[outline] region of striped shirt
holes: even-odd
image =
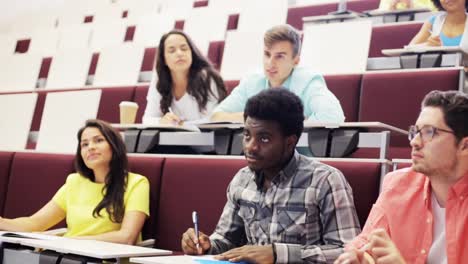
[[[211,244],[210,254],[218,254],[233,248],[245,245],[266,245],[275,243],[277,255],[277,263],[332,263],[343,251],[344,244],[350,242],[360,231],[359,224],[353,200],[352,190],[342,173],[337,169],[313,160],[296,152],[288,163],[272,180],[270,188],[263,190],[263,175],[252,172],[247,166],[240,170],[231,181],[227,191],[227,201],[215,232],[210,236]]]

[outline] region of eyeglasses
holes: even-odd
[[[418,133],[420,134],[421,138],[424,142],[428,142],[432,140],[434,136],[435,135],[439,132],[444,132],[451,133],[453,134],[454,132],[450,130],[447,130],[427,125],[422,127],[418,130],[417,126],[412,125],[414,126],[410,126],[408,133],[408,139],[411,141],[415,138]]]

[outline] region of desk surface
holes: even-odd
[[[405,130],[383,123],[379,122],[355,122],[333,123],[320,123],[308,121],[304,121],[304,129],[311,128],[327,128],[331,129],[338,128],[369,128],[381,130],[387,130],[393,132],[395,132],[401,134],[407,134],[409,133]]]
[[[355,13],[354,12],[347,14],[329,15],[311,16],[307,17],[303,17],[302,19],[304,23],[311,22],[323,21],[332,20],[348,19],[352,19],[362,17],[359,13]]]
[[[331,129],[342,128],[369,128],[381,130],[389,130],[389,131],[403,134],[407,134],[407,131],[384,123],[378,122],[354,122],[332,123],[324,123],[309,121],[305,120],[304,123],[304,128],[327,128]],[[203,129],[211,130],[222,129],[242,129],[245,125],[242,123],[214,123],[210,124],[203,124],[197,125],[198,128]],[[150,129],[156,129],[160,128],[165,129],[170,128],[175,126],[165,125],[158,125],[136,124],[123,125],[121,124],[112,124],[113,127],[123,129],[137,129],[141,130]],[[180,131],[186,131],[185,129]]]
[[[381,10],[377,9],[373,10],[369,10],[362,13],[364,13],[370,16],[377,16],[394,15],[398,15],[411,14],[425,12],[431,12],[431,10],[427,8],[407,8],[409,9],[395,10]]]
[[[432,52],[449,53],[463,52],[461,48],[458,46],[446,46],[434,47],[426,46],[418,45],[420,46],[402,48],[400,49],[383,49],[382,52],[384,55],[391,56],[399,56],[405,54],[415,54]]]
[[[61,237],[44,235],[40,235],[29,233],[13,232],[32,238],[8,237],[0,236],[0,241],[27,246],[51,250],[61,253],[79,255],[101,259],[124,258],[129,257],[144,256],[167,255],[172,254],[172,251],[134,246],[100,241],[92,240],[83,240]]]

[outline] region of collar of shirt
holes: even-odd
[[[455,197],[459,197],[462,199],[468,196],[468,172],[466,172],[463,177],[454,184],[451,188],[455,196]]]
[[[290,88],[292,76],[295,69],[294,67],[293,69],[288,77],[281,85],[281,86],[289,89]],[[265,77],[265,88],[269,88],[271,87],[269,82],[268,78]]]
[[[468,196],[468,172],[466,173],[465,173],[463,177],[452,186],[449,189],[449,196],[452,196],[451,193],[453,193],[453,195],[456,198],[460,197],[462,199]],[[429,201],[431,197],[431,187],[429,178],[425,175],[426,179],[424,185],[424,198],[425,204],[428,209],[431,205]]]
[[[293,176],[297,169],[298,158],[299,160],[300,158],[300,154],[296,151],[295,150],[291,158],[287,164],[287,165],[283,167],[277,175],[272,179],[272,183],[276,185],[277,185]],[[263,187],[264,179],[264,175],[261,171],[260,173],[254,173],[255,180],[256,186],[257,184],[257,189],[261,189]]]

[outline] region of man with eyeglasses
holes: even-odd
[[[409,132],[410,144],[412,148],[412,167],[395,171],[385,176],[381,194],[372,209],[361,234],[347,245],[347,250],[336,260],[334,264],[353,263],[386,263],[399,264],[403,263],[454,264],[468,263],[468,96],[464,93],[453,91],[446,92],[432,91],[424,98],[421,111],[415,125],[410,127]]]

